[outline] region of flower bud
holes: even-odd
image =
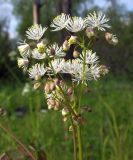
[[[108,32],[106,32],[105,35],[105,39],[108,41],[112,39],[113,34],[112,34]]]
[[[100,68],[100,73],[103,75],[107,74],[109,71],[106,65],[101,65]]]
[[[69,40],[68,41],[69,45],[75,44],[77,41],[77,36],[71,36]]]
[[[56,106],[59,107],[60,106],[60,102],[56,100]]]
[[[62,116],[67,116],[69,113],[69,111],[66,107],[62,109]]]
[[[69,125],[69,131],[72,132],[73,130],[72,124],[70,127]]]
[[[56,99],[55,103],[54,110],[59,110],[60,106],[59,100],[58,102]]]
[[[112,39],[112,43],[113,45],[117,45],[118,43],[118,38],[117,37],[113,37]]]
[[[46,45],[45,45],[43,41],[42,41],[38,43],[37,46],[38,50],[40,53],[44,53]]]
[[[65,122],[69,119],[67,117],[63,117],[63,121]]]
[[[86,32],[87,37],[90,38],[95,36],[95,32],[94,31],[92,28],[87,28],[85,32]]]
[[[54,83],[55,85],[59,85],[60,84],[60,80],[56,78],[55,80],[54,78]]]
[[[49,100],[48,98],[48,103],[52,106],[54,107],[56,105],[56,101],[52,98],[50,98]]]
[[[71,87],[69,88],[68,89],[67,91],[68,95],[71,95],[73,92],[72,88]]]
[[[52,81],[50,84],[50,89],[52,92],[55,88],[55,85]]]
[[[38,82],[34,84],[34,88],[35,90],[39,88],[41,85],[42,84]]]
[[[55,55],[55,50],[56,49],[52,48],[50,50],[50,55]]]
[[[73,53],[73,57],[76,58],[77,58],[81,55],[80,54],[78,51],[74,51]]]
[[[65,40],[63,44],[63,49],[64,51],[68,51],[70,48],[70,46],[67,40]]]
[[[45,91],[48,95],[51,91],[50,90],[50,86],[47,82],[44,88]]]
[[[114,35],[108,32],[105,33],[105,38],[109,44],[116,45],[118,44],[118,38]]]

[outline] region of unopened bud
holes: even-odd
[[[41,85],[42,84],[38,82],[34,84],[34,89],[37,90]]]
[[[72,124],[70,127],[69,125],[69,131],[72,132],[73,130]]]
[[[112,39],[113,34],[112,34],[108,32],[105,33],[105,38],[107,41]]]
[[[56,49],[52,48],[50,50],[50,55],[55,55],[55,50]]]
[[[108,42],[109,44],[116,45],[118,44],[118,38],[114,35],[108,32],[105,33],[105,38]]]
[[[60,102],[56,100],[56,103],[55,101],[56,105],[55,103],[56,107],[59,108],[60,106]]]
[[[74,51],[73,53],[73,57],[76,58],[77,58],[81,55],[80,54],[78,51]]]
[[[69,88],[68,88],[67,92],[70,96],[73,92],[73,91],[71,87]]]
[[[69,111],[66,107],[62,109],[62,116],[67,116],[69,112]]]
[[[63,120],[65,123],[68,119],[68,117],[63,117]]]
[[[76,44],[77,40],[77,36],[71,36],[69,40],[68,41],[69,45]]]
[[[63,49],[64,51],[68,51],[70,48],[70,46],[67,40],[65,40],[63,44]]]
[[[87,28],[85,32],[86,32],[87,37],[90,38],[95,36],[95,32],[94,31],[92,28]]]
[[[50,98],[49,100],[48,98],[48,102],[51,106],[55,106],[56,105],[56,101],[54,99]]]
[[[52,92],[55,88],[55,85],[52,81],[50,84],[50,89]]]
[[[48,95],[51,91],[50,90],[50,86],[47,82],[44,88],[45,91]]]
[[[109,71],[106,65],[101,65],[100,68],[100,73],[103,75],[107,74]]]
[[[117,45],[118,43],[118,38],[117,37],[113,37],[112,39],[112,43],[113,45]]]
[[[59,85],[60,84],[60,80],[59,79],[55,79],[54,81],[55,85]]]

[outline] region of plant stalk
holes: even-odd
[[[79,155],[79,160],[83,160],[83,151],[82,144],[81,131],[81,126],[78,126],[77,129],[78,137],[78,141]]]
[[[72,117],[70,117],[72,126],[73,137],[73,141],[74,151],[74,160],[77,160],[77,149],[76,136],[76,129],[73,122]]]

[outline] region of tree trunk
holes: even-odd
[[[72,0],[63,0],[62,3],[62,9],[63,13],[70,14],[71,15],[72,4]]]
[[[40,24],[40,12],[41,4],[41,0],[34,0],[33,5],[33,24]]]

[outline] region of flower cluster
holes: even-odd
[[[110,28],[110,26],[108,23],[109,19],[105,15],[100,12],[93,12],[85,18],[77,17],[72,17],[63,13],[54,18],[50,26],[52,27],[52,31],[58,31],[64,29],[70,32],[76,33],[71,35],[60,45],[56,43],[51,44],[47,44],[43,39],[46,31],[47,31],[47,27],[43,27],[37,24],[29,28],[26,32],[26,36],[28,40],[19,43],[18,49],[21,56],[18,60],[18,66],[28,73],[30,78],[34,81],[34,89],[40,89],[43,85],[45,96],[47,101],[48,109],[52,109],[61,111],[65,122],[70,116],[73,121],[78,123],[82,123],[83,118],[81,114],[81,109],[77,109],[77,103],[80,107],[79,99],[75,97],[75,88],[81,85],[86,86],[88,82],[93,80],[97,80],[103,75],[108,74],[108,69],[105,65],[101,65],[99,58],[96,53],[92,51],[91,47],[90,42],[95,42],[95,36],[98,36],[98,31],[105,31]],[[111,33],[105,32],[105,38],[109,44],[117,45],[118,41],[117,37]],[[66,56],[72,45],[74,46],[73,53],[73,58],[66,60]],[[67,75],[71,78],[71,83],[67,84],[66,80],[64,80],[64,76],[68,76]],[[84,31],[85,35],[79,37],[79,34],[75,34],[80,31]],[[86,34],[86,42],[84,37]]]
[[[54,28],[53,31],[58,31],[64,29],[64,28],[71,32],[77,32],[81,31],[87,27],[92,28],[97,28],[99,30],[104,31],[107,29],[105,28],[110,28],[110,25],[108,23],[109,19],[107,18],[106,18],[105,14],[104,14],[101,12],[95,13],[97,12],[92,12],[94,13],[87,14],[89,15],[85,18],[84,19],[80,17],[70,17],[70,16],[63,13],[54,18],[53,23],[52,21],[51,27]]]

